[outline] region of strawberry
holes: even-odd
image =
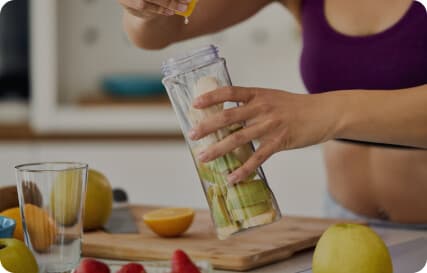
[[[99,261],[93,259],[89,259],[87,258],[82,260],[79,266],[75,271],[75,273],[110,273],[110,271],[109,267],[105,264]]]
[[[172,259],[172,273],[200,273],[200,272],[196,265],[195,265],[184,251],[177,249],[174,253]]]
[[[141,264],[134,263],[130,263],[125,265],[116,273],[146,273],[145,269],[144,268]]]

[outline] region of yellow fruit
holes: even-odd
[[[30,236],[31,242],[34,249],[40,252],[47,251],[51,245],[55,242],[56,236],[57,231],[55,223],[52,218],[50,218],[48,213],[42,209],[36,206],[29,204],[25,205],[25,216],[28,232]]]
[[[55,180],[53,185],[51,194],[50,203],[53,215],[58,224],[68,226],[76,224],[79,219],[82,200],[81,201],[83,182],[84,184],[82,170],[70,170],[59,173]]]
[[[111,214],[113,201],[112,189],[110,184],[107,178],[101,173],[92,169],[90,169],[88,173],[88,180],[86,194],[86,198],[84,208],[83,225],[85,230],[92,230],[101,228],[105,225],[109,218]]]
[[[185,12],[177,12],[175,13],[184,17],[190,17],[193,12],[196,6],[198,0],[193,0],[189,3],[188,8]]]
[[[146,225],[154,232],[160,236],[165,237],[176,237],[180,235],[186,231],[191,225],[193,221],[195,213],[193,209],[189,208],[166,208],[152,211],[144,215],[143,219]]]
[[[0,272],[6,272],[2,269],[7,269],[7,272],[20,273],[38,273],[38,266],[36,262],[35,258],[31,252],[24,243],[18,240],[14,239],[0,239]]]
[[[40,208],[31,204],[27,204],[25,207],[25,215],[27,226],[28,231],[31,239],[32,244],[35,250],[42,252],[47,250],[54,242],[56,234],[56,227],[54,221],[49,216],[47,212]],[[14,238],[19,240],[24,241],[24,236],[23,229],[22,220],[19,208],[13,208],[2,212],[0,215],[14,219],[16,222],[16,228],[14,234]]]
[[[393,271],[391,258],[388,249],[382,240],[373,230],[366,226],[351,224],[336,224],[327,229],[320,239],[316,247],[313,257],[312,269],[313,273],[392,273]]]

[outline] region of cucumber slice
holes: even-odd
[[[242,165],[239,160],[237,160],[235,156],[233,154],[229,153],[224,156],[218,158],[205,164],[213,171],[223,174],[228,174],[242,166]]]
[[[215,182],[215,176],[214,174],[206,165],[202,163],[198,163],[197,169],[200,177],[203,181],[207,181],[213,183]]]
[[[271,202],[272,197],[270,191],[262,180],[252,180],[254,181],[240,183],[228,188],[227,195],[227,203],[234,209],[244,208],[256,205],[260,203],[267,202]]]
[[[232,222],[229,215],[225,205],[225,202],[223,197],[218,195],[215,195],[212,200],[212,207],[211,207],[214,220],[217,227],[223,227],[228,226],[232,224]]]
[[[234,220],[243,221],[261,214],[266,212],[272,209],[271,203],[269,202],[264,202],[256,205],[243,208],[239,208],[231,210],[231,216],[232,214]]]

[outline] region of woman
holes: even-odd
[[[275,90],[256,88],[232,87],[214,91],[198,98],[193,107],[203,108],[225,101],[242,102],[242,107],[225,111],[202,122],[188,135],[193,139],[198,139],[222,127],[238,122],[246,122],[246,128],[217,143],[199,155],[200,161],[209,161],[253,139],[259,139],[260,145],[256,152],[244,165],[229,176],[230,183],[241,180],[276,152],[325,142],[325,158],[329,183],[330,201],[339,203],[340,216],[358,216],[381,223],[427,228],[427,152],[421,148],[427,148],[427,14],[422,4],[412,0],[281,0],[282,5],[289,9],[302,26],[304,45],[301,60],[301,71],[304,82],[311,95],[301,95]],[[118,0],[125,7],[124,24],[131,40],[139,47],[149,49],[159,49],[178,41],[221,30],[244,20],[275,0],[200,0],[189,25],[184,25],[181,17],[172,15],[177,11],[186,10],[188,0]],[[389,143],[381,145],[372,143]]]

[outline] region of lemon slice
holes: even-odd
[[[163,209],[160,209],[149,212],[143,215],[143,219],[146,225],[154,232],[160,236],[165,237],[176,237],[184,233],[191,225],[193,221],[195,213],[193,209],[189,208],[167,208]]]

